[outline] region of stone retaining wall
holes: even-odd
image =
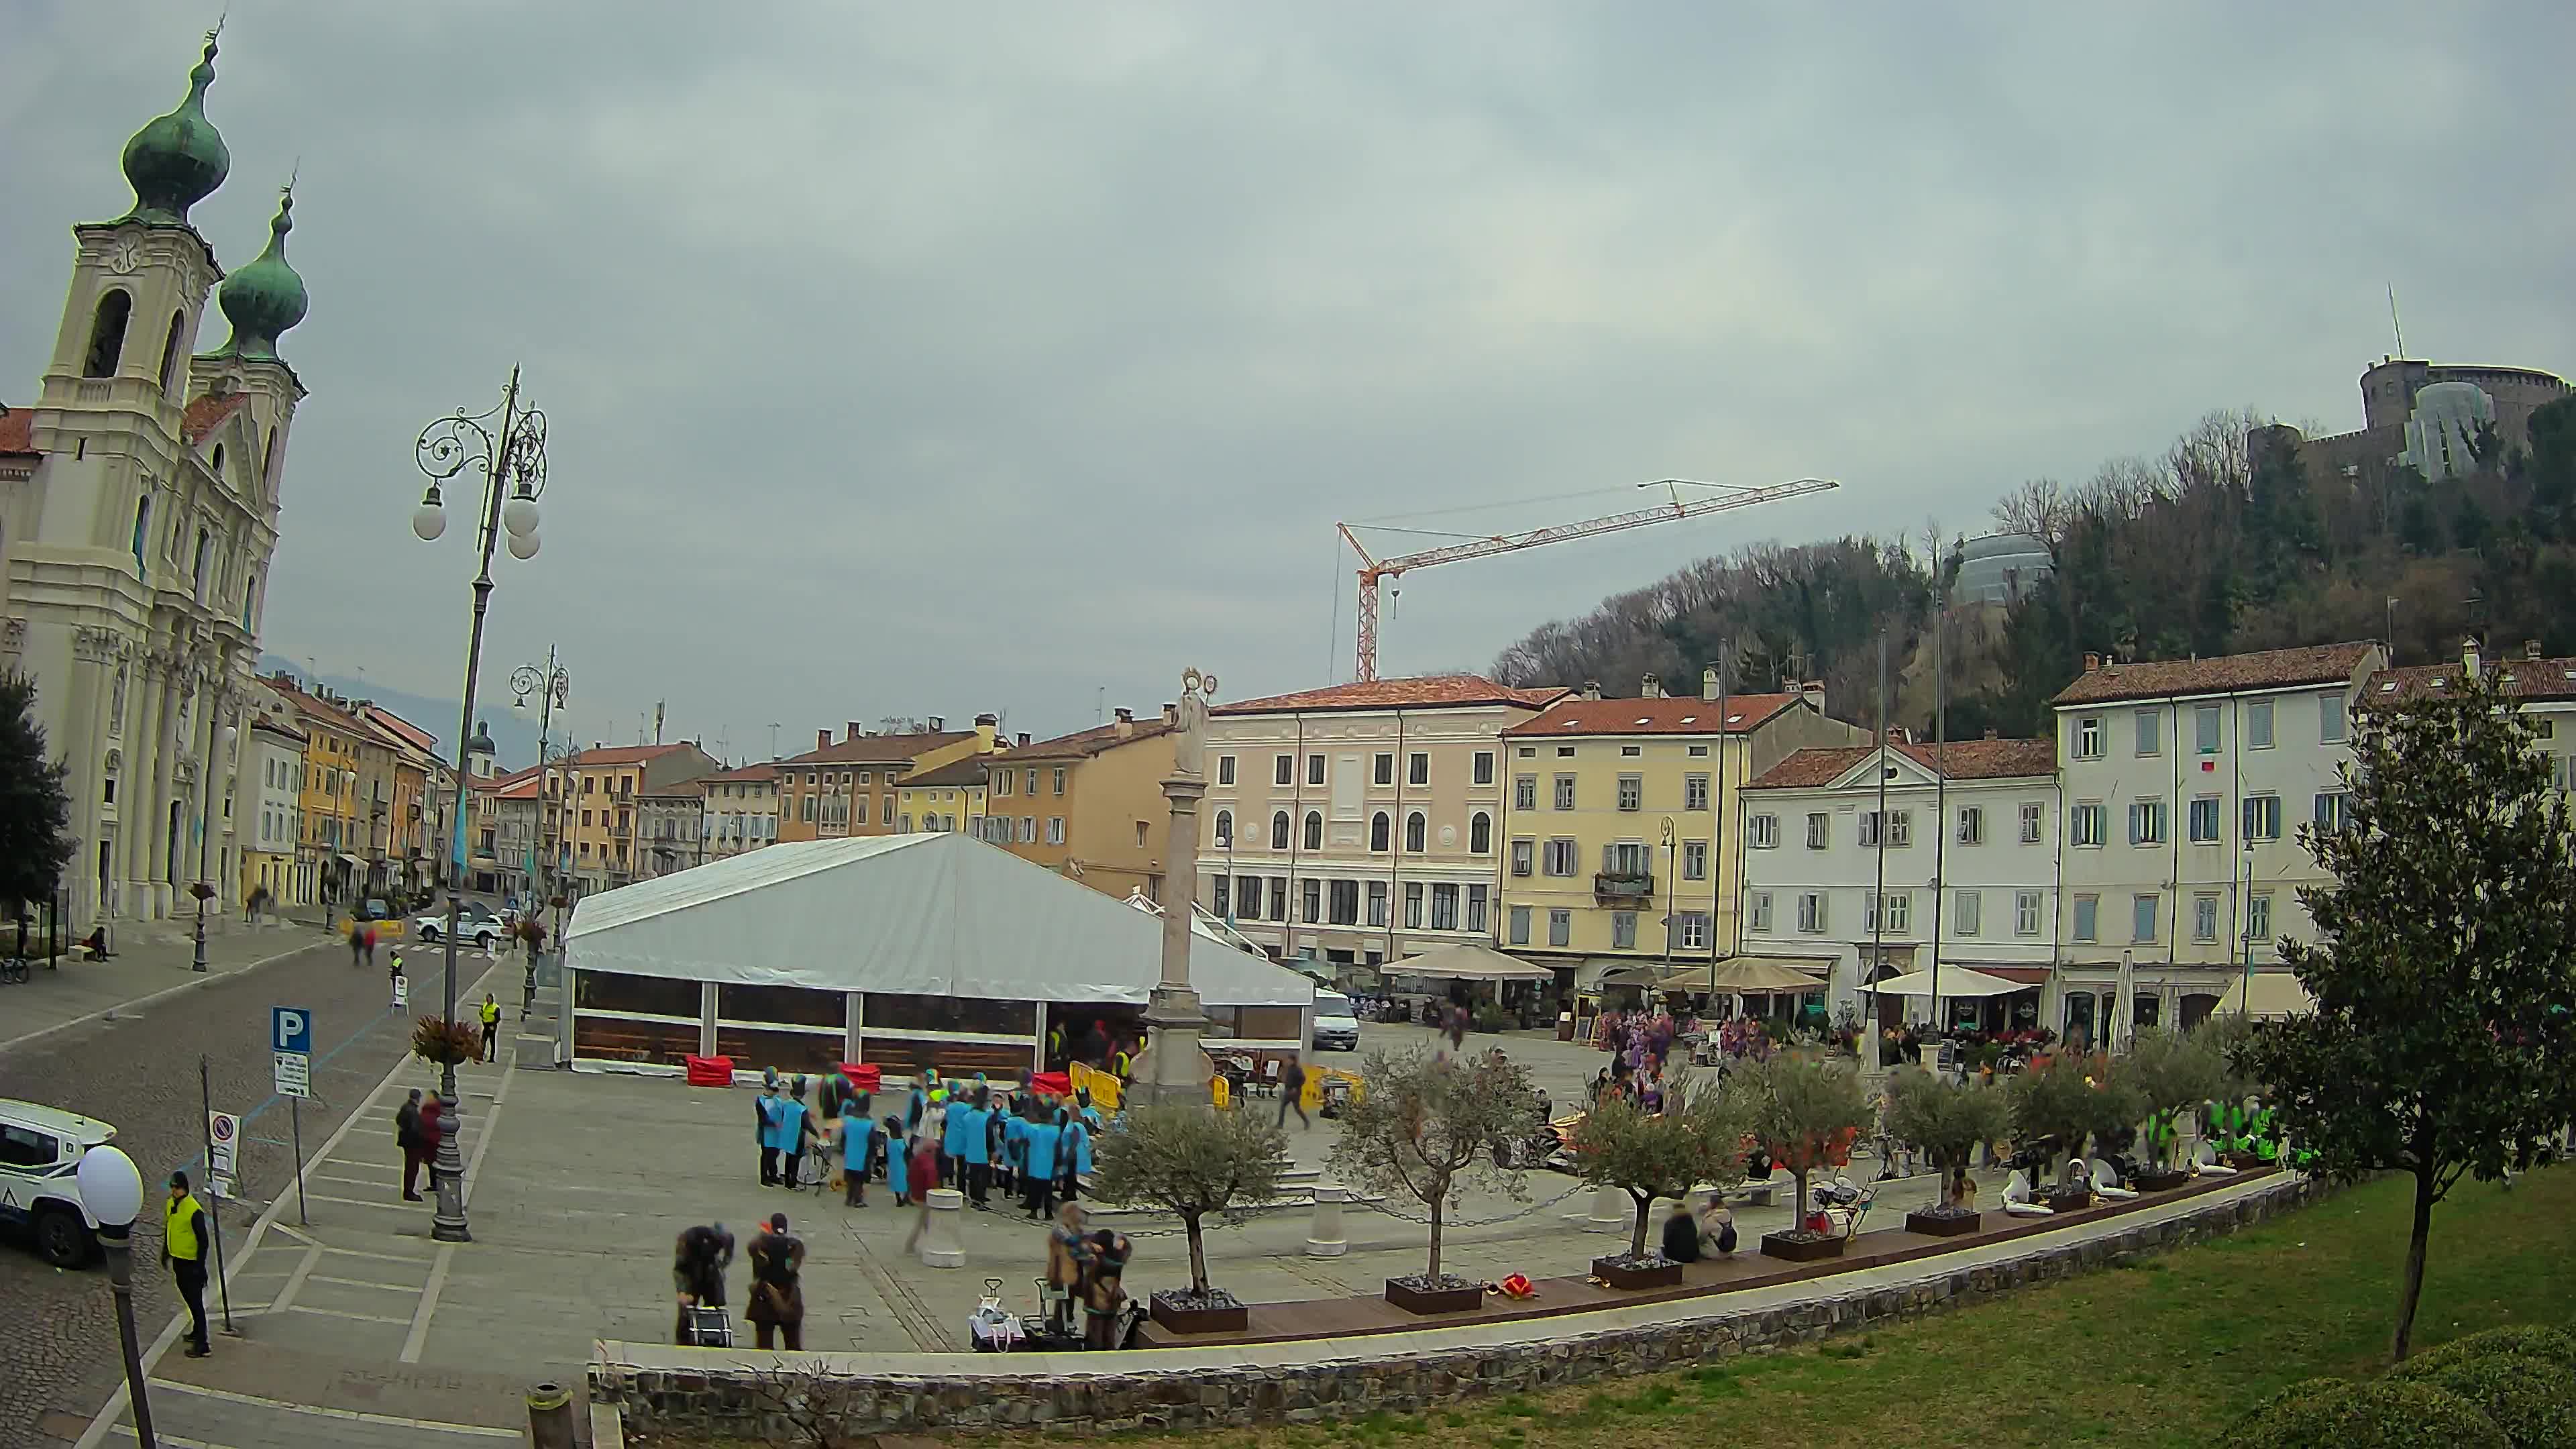
[[[2018,1289],[2225,1235],[2302,1205],[2321,1190],[2304,1179],[2284,1182],[2159,1223],[2128,1227],[2090,1240],[2042,1247],[1981,1265],[1932,1272],[1898,1285],[1834,1292],[1832,1278],[1816,1281],[1817,1297],[1798,1303],[1581,1333],[1579,1316],[1557,1319],[1566,1336],[1543,1342],[1406,1351],[1403,1336],[1387,1334],[1385,1354],[1273,1365],[1043,1374],[1028,1358],[959,1356],[955,1375],[778,1372],[727,1359],[685,1371],[602,1361],[591,1366],[590,1399],[617,1406],[629,1436],[729,1436],[783,1443],[814,1442],[808,1426],[824,1417],[844,1436],[1043,1425],[1062,1433],[1209,1427],[1418,1411],[1473,1395],[1516,1392],[1699,1364],[1801,1344],[1981,1302]]]

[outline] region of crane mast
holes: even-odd
[[[1353,529],[1363,526],[1338,522],[1337,528],[1359,558],[1356,663],[1357,680],[1376,680],[1380,582],[1415,569],[1530,548],[1838,489],[1836,480],[1808,478],[1761,488],[1730,489],[1722,496],[1684,501],[1680,495],[1681,487],[1710,488],[1726,486],[1671,478],[1637,486],[1666,489],[1671,501],[1641,509],[1516,533],[1462,538],[1458,542],[1382,559],[1373,555]]]

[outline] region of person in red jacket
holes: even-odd
[[[446,1106],[437,1092],[433,1089],[424,1094],[420,1112],[420,1137],[423,1161],[428,1165],[431,1189],[436,1192],[437,1174],[436,1158],[448,1126]]]

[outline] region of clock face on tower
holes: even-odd
[[[143,260],[142,248],[138,238],[128,236],[118,240],[107,255],[106,262],[111,271],[119,275],[130,274],[140,266]]]

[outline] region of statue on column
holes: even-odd
[[[1177,729],[1174,748],[1176,774],[1192,776],[1203,775],[1203,758],[1209,712],[1208,702],[1217,688],[1217,678],[1212,674],[1203,674],[1193,667],[1184,671],[1182,692],[1176,707]]]

